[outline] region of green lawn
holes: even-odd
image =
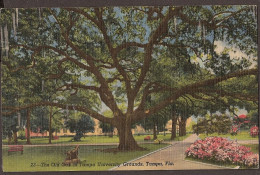
[[[235,168],[237,166],[239,165],[230,164],[232,163],[228,163],[224,162],[226,163],[222,162],[216,162],[205,160],[197,159],[189,157],[186,157],[185,160],[193,161],[205,163],[211,164],[219,166],[227,167],[228,168]]]
[[[218,133],[209,134],[208,136],[216,136],[221,137],[228,138],[233,140],[237,139],[238,140],[258,140],[258,137],[251,137],[249,131],[242,131],[240,132],[236,135],[232,136],[231,134],[216,134]],[[207,137],[207,135],[205,134],[201,134],[199,136],[201,139],[205,139],[203,138]]]
[[[147,148],[149,150],[142,151],[109,153],[105,152],[102,152],[98,149],[113,148],[116,146],[79,146],[79,158],[87,166],[80,166],[80,165],[68,167],[62,166],[62,162],[65,160],[66,154],[65,156],[66,151],[70,150],[74,148],[74,146],[55,146],[33,147],[24,147],[24,153],[22,154],[19,152],[13,152],[8,157],[7,147],[3,147],[2,155],[3,159],[3,168],[5,172],[9,172],[28,171],[82,171],[105,170],[109,169],[115,166],[104,166],[106,165],[99,166],[98,162],[103,163],[113,163],[117,165],[128,161],[146,154],[148,153],[169,145],[167,144],[141,144],[140,146]],[[41,164],[50,164],[45,167]],[[60,166],[54,166],[58,164]]]
[[[77,142],[71,141],[72,137],[59,137],[59,139],[57,140],[52,140],[52,143],[55,144],[85,144],[104,143],[118,143],[119,141],[119,140],[118,136],[109,137],[107,136],[86,136],[86,137],[81,139],[81,141]],[[33,144],[48,144],[48,138],[31,138],[32,145]],[[162,139],[165,141],[169,141],[171,136],[171,134],[166,134],[165,136],[163,135],[158,135],[158,139]],[[141,136],[135,135],[134,137],[137,142],[142,142],[145,136],[148,136],[146,135],[139,135]],[[181,141],[189,136],[191,134],[187,134],[186,136],[177,137],[175,140],[177,141]],[[18,139],[18,144],[26,144],[26,140],[22,140]],[[4,139],[2,142],[3,145],[7,145],[7,139]],[[150,135],[151,137],[152,139],[152,135]]]

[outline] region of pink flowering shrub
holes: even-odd
[[[208,137],[203,140],[198,140],[196,141],[192,144],[190,146],[185,152],[186,157],[197,158],[197,159],[213,161],[220,162],[227,162],[238,165],[249,167],[258,167],[259,158],[259,154],[255,154],[249,150],[251,149],[251,148],[239,145],[238,143],[233,141],[229,141],[228,139],[220,137]]]
[[[237,135],[239,127],[238,125],[233,125],[230,132],[232,136],[233,135]]]
[[[254,127],[251,127],[250,131],[250,135],[253,137],[254,137],[258,136],[259,132],[258,127],[256,126],[252,126]]]

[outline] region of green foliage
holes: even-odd
[[[72,132],[76,132],[76,134],[73,139],[75,140],[73,141],[80,141],[81,137],[83,137],[85,133],[89,132],[93,132],[94,130],[94,122],[90,117],[86,115],[82,115],[80,119],[79,120],[73,119],[69,119],[65,124],[68,129]]]
[[[247,116],[249,117],[250,122],[250,126],[254,126],[254,125],[258,126],[259,122],[259,117],[258,110],[253,110],[249,112]]]
[[[31,129],[33,132],[37,132],[40,131],[42,133],[49,130],[49,113],[48,108],[44,107],[37,107],[39,108],[35,108],[32,112],[31,119]]]
[[[101,122],[99,122],[99,128],[101,128],[103,133],[110,133],[114,131],[114,127],[109,124]]]
[[[171,116],[171,112],[168,107],[154,114],[147,118],[146,118],[139,122],[137,124],[141,125],[144,129],[145,131],[147,130],[154,129],[157,131],[153,131],[157,133],[164,131],[165,131],[165,127],[167,122],[169,121]],[[146,103],[147,108],[154,105],[159,100],[161,99],[158,99],[162,97],[158,96],[152,96],[154,97],[149,96],[147,99],[147,105]]]
[[[9,137],[11,137],[13,132],[17,132],[19,129],[17,121],[17,116],[13,115],[14,116],[10,116],[7,118],[3,118],[2,120],[3,124],[2,122],[3,130],[3,136],[4,138]]]
[[[194,132],[198,134],[205,133],[208,135],[209,134],[215,133],[215,132],[219,134],[225,134],[229,133],[229,132],[231,128],[232,122],[230,117],[224,114],[221,115],[215,114],[214,115],[202,118],[198,118],[197,124],[194,124],[193,127]]]
[[[25,132],[24,130],[19,130],[18,133],[19,131],[18,139],[25,140],[26,139]]]
[[[193,125],[196,125],[196,122],[193,120],[192,120],[190,125],[186,128],[186,131],[189,133],[193,133],[194,132],[193,127]]]

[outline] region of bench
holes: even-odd
[[[151,138],[150,136],[146,136],[145,138],[144,136],[144,141],[148,141],[152,139]]]
[[[57,136],[53,136],[53,140],[58,140],[60,138]]]
[[[23,154],[23,145],[9,145],[8,148],[9,146],[8,152],[8,156],[10,152],[14,152],[21,151],[21,154]]]

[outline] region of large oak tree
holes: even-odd
[[[185,95],[201,98],[205,95],[217,95],[249,100],[257,101],[257,88],[249,94],[240,89],[226,89],[222,87],[222,82],[238,80],[242,77],[254,78],[253,85],[257,84],[256,77],[258,71],[254,61],[247,61],[251,58],[256,58],[256,21],[255,6],[179,6],[177,7],[118,7],[84,8],[20,9],[21,10],[10,9],[2,10],[1,17],[1,42],[4,49],[2,61],[3,72],[3,99],[2,114],[7,116],[18,111],[39,106],[53,106],[64,109],[81,111],[102,122],[107,123],[117,128],[119,136],[119,150],[131,150],[139,148],[131,133],[131,125],[163,109]],[[227,57],[225,62],[219,61],[220,55],[216,54],[216,41],[220,41],[233,48],[237,48],[249,56],[247,58],[233,59]],[[20,75],[28,86],[23,85],[23,88],[12,87],[9,82],[15,80],[6,78]],[[18,105],[10,102],[5,94],[11,91],[17,92],[23,100]],[[153,94],[165,94],[164,98],[159,101],[152,106],[147,105],[147,97]],[[101,103],[114,113],[112,118],[101,114],[100,107]],[[155,76],[159,72],[171,77],[167,82],[158,81]],[[156,69],[157,64],[163,65],[162,59],[167,60],[167,65],[171,65],[172,69]],[[232,68],[217,72],[219,66],[229,65]],[[196,70],[196,75],[200,71],[200,76],[193,76],[193,72],[189,71],[193,66]],[[118,107],[122,103],[127,104],[125,109]],[[33,98],[28,99],[28,94],[32,93]],[[27,76],[31,78],[24,79]],[[75,96],[74,100],[70,99]]]

